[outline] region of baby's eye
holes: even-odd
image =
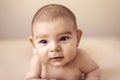
[[[68,36],[64,36],[60,38],[60,41],[65,41],[69,39],[69,37]]]
[[[40,39],[39,44],[47,44],[47,40],[41,40]]]

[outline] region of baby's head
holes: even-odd
[[[34,16],[32,22],[32,35],[34,32],[33,28],[34,30],[34,24],[40,22],[48,22],[57,20],[59,18],[67,19],[70,24],[72,24],[69,22],[72,22],[74,29],[77,30],[76,18],[74,14],[66,7],[61,5],[55,4],[51,4],[47,5],[39,9]]]
[[[74,59],[77,50],[76,50],[79,43],[80,38],[82,33],[81,30],[77,30],[76,18],[75,17],[73,13],[67,8],[61,5],[54,4],[50,4],[50,5],[45,6],[39,9],[35,15],[32,22],[32,38],[30,38],[30,40],[34,46],[40,58],[41,62],[50,64],[56,66],[62,66]]]

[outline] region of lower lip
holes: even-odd
[[[64,59],[64,57],[55,57],[50,59],[53,59],[51,60],[58,61],[62,61],[60,60]]]

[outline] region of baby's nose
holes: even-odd
[[[52,42],[50,48],[50,52],[57,52],[61,51],[61,47],[60,47],[59,43],[55,42]]]

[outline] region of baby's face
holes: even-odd
[[[74,59],[76,55],[77,41],[77,34],[76,30],[75,30],[71,20],[61,18],[57,18],[59,19],[53,21],[47,22],[41,22],[41,23],[39,22],[34,24],[34,30],[33,28],[34,35],[33,39],[35,47],[40,58],[40,60],[42,63],[49,64],[53,66],[59,67],[64,66],[69,62]]]

